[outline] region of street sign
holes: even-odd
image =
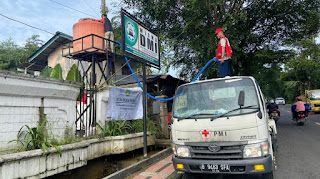
[[[123,33],[122,37],[123,37],[125,52],[135,56],[136,57],[148,64],[158,68],[160,67],[159,37],[141,22],[139,21],[127,12],[126,11],[122,9],[121,14],[122,12],[122,33]]]

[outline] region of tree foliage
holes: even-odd
[[[217,38],[213,35],[216,28],[223,28],[233,48],[234,54],[232,58],[233,66],[234,75],[249,75],[254,76],[266,69],[265,64],[286,62],[291,53],[281,48],[284,44],[296,42],[311,35],[318,33],[319,27],[319,12],[320,2],[317,0],[300,0],[294,1],[290,0],[262,1],[241,0],[237,1],[225,0],[203,0],[199,1],[193,0],[188,1],[174,0],[149,1],[131,0],[123,0],[130,7],[135,7],[139,12],[135,14],[148,26],[154,29],[163,36],[166,43],[174,53],[174,58],[170,58],[170,64],[176,67],[182,66],[181,75],[185,77],[193,77],[208,60],[214,57],[217,45]],[[217,66],[215,64],[205,71],[204,76],[210,78],[217,76]],[[276,58],[263,58],[266,56],[272,56]]]
[[[16,70],[16,67],[22,62],[23,62],[24,55],[25,54],[21,53],[21,48],[16,44],[11,40],[13,39],[9,39],[0,43],[0,69],[5,70]]]
[[[38,35],[33,35],[32,37],[28,38],[26,42],[22,47],[18,45],[10,38],[7,40],[0,42],[0,68],[1,70],[5,70],[16,71],[17,67],[22,63],[26,61],[28,57],[38,49],[43,43],[44,42],[40,40]]]
[[[308,38],[302,40],[296,44],[297,49],[298,52],[294,58],[293,58],[285,64],[285,72],[281,74],[281,78],[286,86],[285,94],[292,100],[297,96],[304,93],[305,90],[314,89],[320,89],[320,46],[315,42],[314,38]]]

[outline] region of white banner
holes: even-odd
[[[142,94],[142,90],[137,90],[121,88],[117,87],[111,87],[110,89],[109,96],[107,112],[106,119],[107,120],[116,119],[114,120],[121,119],[125,120],[123,119],[129,120],[142,118],[143,116]]]

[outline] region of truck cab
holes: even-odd
[[[201,173],[212,174],[262,174],[264,178],[273,178],[273,156],[272,141],[276,127],[274,122],[268,120],[264,97],[256,80],[252,77],[228,77],[223,78],[194,82],[182,85],[177,90],[173,105],[172,126],[171,125],[172,139],[172,147],[174,154],[172,159],[175,169],[186,173],[187,178],[192,178],[193,174]]]
[[[310,111],[313,112],[319,112],[320,110],[320,89],[315,89],[317,90],[306,90],[305,93],[305,99],[302,100],[307,103],[310,107]]]

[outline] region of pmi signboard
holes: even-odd
[[[125,52],[135,56],[142,60],[146,61],[146,63],[156,67],[160,67],[159,39],[158,36],[149,29],[144,25],[124,10],[122,10],[122,35]]]

